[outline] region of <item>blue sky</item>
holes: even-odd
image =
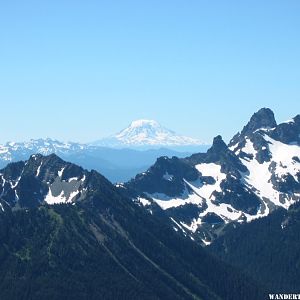
[[[64,140],[91,141],[118,131],[135,119],[144,118],[154,119],[179,133],[196,137],[208,142],[217,134],[222,134],[226,140],[242,127],[254,111],[262,107],[271,107],[280,122],[300,113],[300,1],[280,1],[276,0],[252,1],[192,1],[167,0],[131,1],[124,0],[90,1],[63,0],[39,1],[11,1],[0,2],[0,96],[2,129],[0,135],[0,142],[42,137],[51,137]]]

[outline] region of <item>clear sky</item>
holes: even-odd
[[[1,119],[0,142],[42,137],[50,137],[64,140],[91,141],[118,131],[135,119],[145,118],[157,120],[167,127],[180,133],[210,142],[215,135],[220,134],[227,140],[244,125],[254,111],[262,107],[273,108],[279,122],[288,119],[300,112],[300,0],[279,0],[211,1],[205,0],[94,0],[76,0],[0,1],[0,104]]]

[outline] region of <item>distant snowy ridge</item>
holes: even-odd
[[[43,155],[48,155],[54,153],[58,155],[65,155],[69,153],[72,153],[86,149],[92,146],[84,144],[69,142],[63,142],[48,138],[46,139],[32,139],[28,141],[24,142],[9,142],[3,145],[0,145],[0,161],[5,162],[9,162],[28,159],[29,156],[36,153],[39,153]]]
[[[30,155],[37,153],[44,155],[48,155],[53,153],[66,159],[69,156],[80,155],[93,152],[96,152],[100,147],[111,148],[117,148],[121,149],[125,148],[132,149],[138,148],[147,149],[169,148],[176,152],[177,150],[187,152],[202,151],[207,149],[208,145],[196,139],[176,134],[174,131],[167,129],[159,124],[158,122],[151,120],[138,120],[132,122],[129,127],[110,137],[102,139],[93,143],[89,143],[85,144],[73,142],[64,142],[49,138],[43,139],[32,139],[28,141],[20,142],[9,142],[0,146],[0,167],[4,167],[7,163],[20,160],[27,160]],[[182,148],[186,146],[188,148]]]
[[[179,135],[173,131],[166,128],[157,122],[153,120],[149,120],[141,119],[132,122],[129,126],[118,133],[109,137],[95,142],[94,145],[104,146],[111,147],[132,147],[155,146],[174,146],[203,145],[204,143],[199,140],[189,137]]]
[[[9,142],[0,146],[0,169],[5,167],[8,163],[26,160],[33,154],[49,155],[54,153],[65,160],[81,166],[89,170],[94,169],[98,171],[113,182],[123,182],[128,180],[138,173],[152,165],[158,157],[163,155],[184,157],[195,151],[200,151],[207,146],[195,146],[186,148],[174,149],[170,147],[147,147],[144,149],[134,149],[129,146],[120,148],[112,147],[97,146],[89,144],[84,144],[72,142],[64,142],[48,138],[46,139],[33,139],[23,142]],[[141,150],[148,150],[146,151],[139,151]]]

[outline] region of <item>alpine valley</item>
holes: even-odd
[[[106,140],[89,145],[63,144],[49,140],[33,141],[31,146],[8,144],[0,149],[1,157],[6,157],[7,165],[0,170],[0,299],[198,299],[211,300],[218,299],[239,300],[268,299],[268,293],[298,293],[300,288],[299,228],[300,170],[300,115],[284,123],[277,124],[273,112],[266,107],[254,114],[244,128],[226,145],[221,136],[217,136],[208,150],[183,157],[165,155],[158,158],[154,164],[127,182],[113,184],[97,171],[83,169],[97,169],[80,163],[80,155],[101,147],[114,146]],[[132,124],[113,139],[116,144],[123,142],[141,147],[155,144],[154,140],[165,141],[165,145],[175,145],[181,138],[182,144],[194,144],[191,139],[179,136],[161,127],[155,122],[142,120]],[[122,151],[116,146],[112,151]],[[78,164],[73,164],[76,157]]]

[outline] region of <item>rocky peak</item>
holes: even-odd
[[[276,127],[277,125],[274,114],[272,110],[268,108],[263,108],[253,114],[250,120],[240,133],[236,134],[230,142],[229,145],[230,146],[236,145],[238,143],[244,138],[253,134],[256,130],[261,129],[268,129]]]
[[[256,130],[262,128],[272,128],[276,127],[277,124],[272,110],[268,108],[263,108],[258,111],[259,112],[254,113],[247,125],[243,128],[242,134],[247,135],[245,134],[253,132]]]
[[[214,138],[212,147],[208,150],[206,156],[204,160],[204,162],[209,163],[216,163],[221,165],[222,169],[223,172],[227,172],[230,170],[234,170],[234,169],[242,171],[246,170],[244,166],[241,163],[239,159],[228,147],[225,143],[220,135],[218,135],[218,136]]]
[[[216,136],[213,140],[213,143],[212,148],[218,151],[223,151],[228,149],[227,145],[226,144],[223,140],[221,135]]]
[[[215,137],[213,141],[213,145],[211,147],[207,152],[207,155],[206,160],[208,160],[212,162],[219,160],[220,156],[221,156],[226,152],[228,151],[228,147],[227,146],[220,135],[219,135]]]

